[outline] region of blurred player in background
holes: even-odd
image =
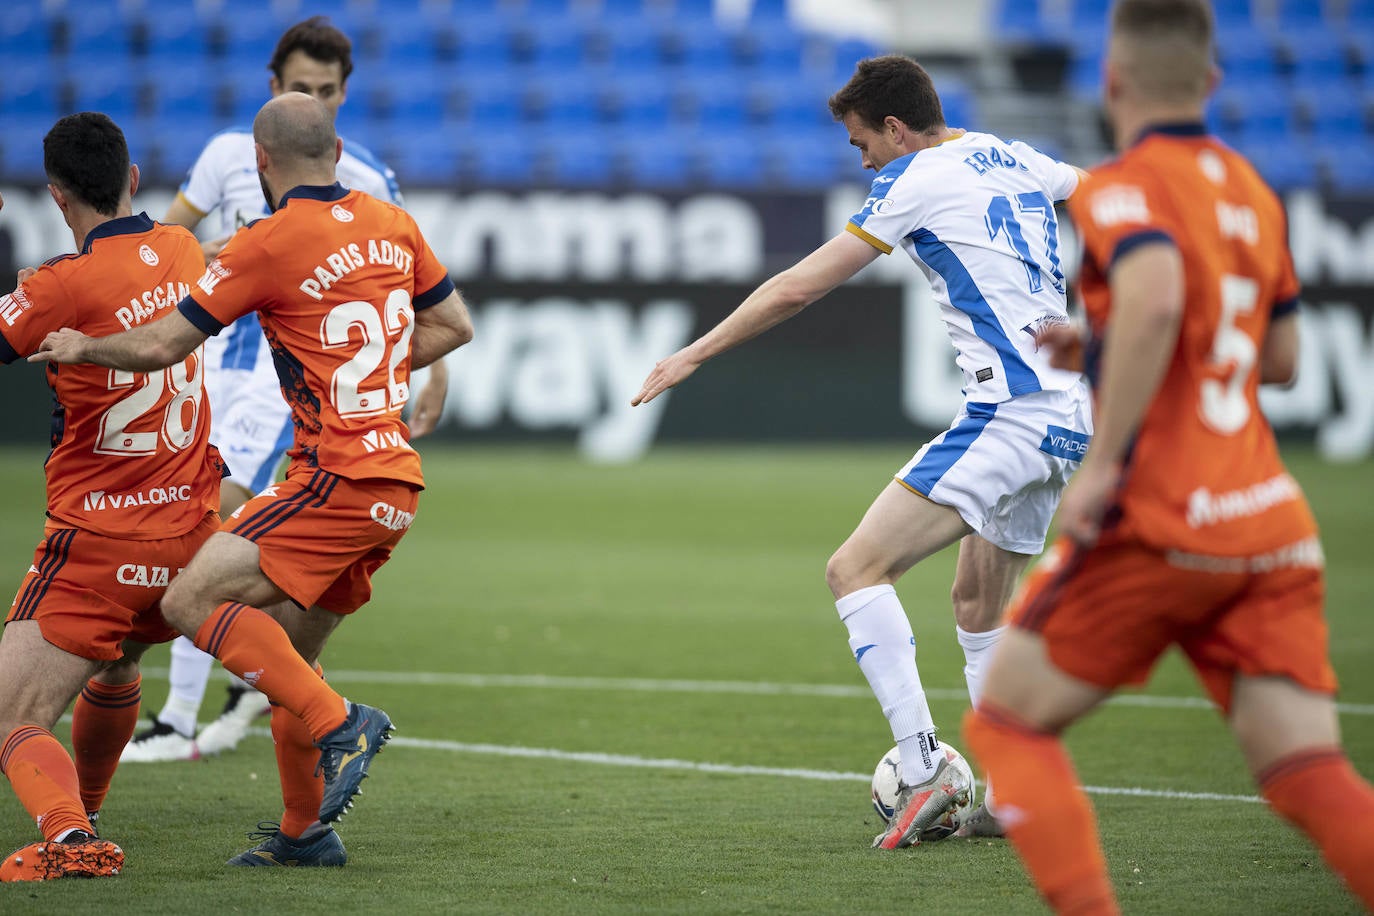
[[[221,448],[232,473],[222,487],[222,512],[225,517],[273,481],[293,436],[290,412],[281,394],[275,367],[256,314],[240,318],[226,333],[207,340],[206,389],[216,405],[213,439]],[[170,691],[163,708],[124,751],[124,762],[187,760],[232,749],[243,739],[253,719],[267,710],[267,699],[240,681],[233,681],[221,716],[196,735],[197,718],[214,658],[196,649],[187,636],[173,642],[169,679]],[[204,148],[163,220],[195,229],[210,212],[219,213],[216,238],[202,244],[207,262],[215,257],[233,232],[268,213],[256,172],[251,130],[233,129],[217,134]],[[316,16],[294,25],[281,36],[269,64],[271,96],[295,90],[317,97],[336,118],[352,70],[351,41],[323,17]],[[344,185],[401,206],[401,196],[392,171],[361,147],[346,140],[337,175]],[[447,371],[441,359],[432,366],[428,383],[415,399],[410,421],[411,438],[432,432],[442,412],[447,388]]]
[[[838,235],[793,267],[767,281],[712,331],[657,365],[632,403],[644,403],[690,376],[703,362],[786,320],[882,255],[903,247],[931,282],[964,375],[966,401],[950,429],[922,448],[877,498],[855,531],[831,559],[825,572],[854,655],[889,721],[900,751],[902,770],[897,814],[873,845],[888,849],[910,845],[970,787],[941,752],[915,660],[915,637],[893,585],[911,566],[952,543],[961,543],[952,596],[970,696],[978,704],[983,669],[1000,633],[999,619],[1021,570],[1042,549],[1052,513],[1091,433],[1088,391],[1079,373],[1054,369],[1038,348],[1035,335],[1043,328],[1067,322],[1054,203],[1068,197],[1079,181],[1079,171],[1018,142],[947,127],[931,78],[915,61],[896,55],[861,61],[853,78],[830,101],[831,111],[845,126],[866,167],[879,172],[866,203]],[[989,804],[973,814],[968,832],[987,835],[1001,832]]]
[[[47,506],[46,532],[6,619],[0,649],[0,767],[44,838],[0,863],[0,881],[117,875],[124,859],[119,846],[96,837],[93,825],[124,747],[136,727],[141,692],[138,659],[149,644],[175,637],[158,608],[169,581],[216,529],[221,462],[209,441],[209,411],[202,393],[203,353],[196,347],[166,369],[143,373],[51,364],[45,376],[55,398],[51,451],[45,463]],[[0,299],[0,364],[31,355],[49,332],[66,326],[102,335],[151,322],[167,313],[204,272],[201,251],[191,232],[158,224],[131,209],[139,178],[120,129],[104,114],[84,112],[61,118],[44,138],[44,165],[50,192],[73,234],[78,254],[56,257],[40,268],[20,270],[18,289]],[[50,730],[75,697],[72,759]]]
[[[162,321],[109,337],[91,338],[69,328],[49,335],[36,358],[137,370],[174,363],[243,316],[257,311],[281,375],[281,389],[291,406],[296,431],[287,478],[242,505],[176,579],[162,603],[168,621],[271,699],[273,734],[286,811],[260,843],[230,862],[236,865],[343,865],[346,852],[331,824],[344,815],[392,726],[384,711],[344,700],[313,666],[335,626],[371,598],[371,576],[385,563],[413,520],[424,478],[400,415],[408,401],[410,368],[424,366],[472,338],[465,304],[412,219],[403,209],[337,183],[335,165],[342,151],[328,107],[305,93],[287,92],[266,103],[254,121],[255,159],[271,214],[232,236],[185,299]]]
[[[1042,895],[1058,912],[1092,914],[1118,912],[1091,811],[1058,734],[1122,685],[1143,682],[1163,651],[1177,642],[1230,724],[1262,793],[1275,811],[1305,831],[1367,907],[1374,908],[1374,789],[1355,772],[1341,747],[1323,611],[1324,564],[1314,519],[1299,487],[1286,471],[1258,400],[1259,383],[1291,381],[1297,365],[1297,287],[1281,203],[1243,158],[1205,132],[1203,104],[1217,80],[1212,58],[1212,14],[1205,0],[1119,0],[1112,13],[1104,95],[1121,157],[1095,170],[1069,207],[1086,245],[1081,283],[1090,327],[1087,364],[1097,395],[1096,436],[1059,508],[1062,538],[1031,575],[1009,611],[1010,627],[987,675],[983,700],[965,721],[971,747],[992,776],[1011,838]],[[1045,337],[1066,362],[1082,355],[1077,335],[1061,327]]]

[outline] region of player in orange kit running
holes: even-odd
[[[1112,14],[1104,96],[1121,156],[1094,171],[1069,206],[1086,246],[1081,281],[1091,336],[1083,354],[1097,396],[1096,435],[1059,508],[1061,540],[1032,574],[1008,613],[1009,630],[989,673],[982,704],[965,718],[968,741],[995,783],[1009,834],[1041,894],[1057,912],[1115,913],[1117,908],[1092,816],[1058,734],[1122,685],[1143,682],[1161,653],[1177,642],[1224,713],[1264,796],[1278,813],[1306,832],[1367,908],[1374,905],[1374,789],[1355,772],[1341,748],[1333,696],[1337,684],[1326,651],[1323,559],[1314,521],[1300,488],[1283,467],[1272,431],[1258,406],[1258,384],[1290,381],[1297,365],[1297,288],[1281,204],[1242,157],[1205,133],[1203,104],[1214,84],[1211,10],[1204,0],[1119,0]],[[1075,355],[1073,334],[1046,338],[1066,361]]]
[[[410,215],[398,207],[337,184],[334,170],[341,149],[328,108],[308,95],[289,91],[266,103],[253,123],[258,170],[271,213],[234,235],[174,313],[155,325],[100,339],[67,330],[49,335],[36,358],[133,368],[161,366],[176,360],[244,314],[258,311],[297,430],[286,480],[244,503],[178,578],[162,604],[169,622],[270,698],[286,814],[260,850],[280,860],[305,850],[322,864],[342,864],[342,847],[330,825],[344,814],[392,726],[384,711],[343,700],[311,668],[335,626],[370,598],[372,574],[384,563],[413,520],[424,478],[400,413],[410,397],[409,374],[472,338],[464,303]],[[288,599],[304,611],[288,606],[274,619],[260,609]],[[322,786],[311,777],[317,760],[324,777]]]
[[[117,875],[124,861],[120,847],[95,835],[94,822],[126,741],[133,735],[140,699],[139,658],[148,645],[176,637],[158,609],[169,582],[217,527],[218,489],[223,467],[208,439],[209,414],[201,388],[201,350],[192,347],[166,367],[144,373],[51,364],[46,373],[55,401],[50,455],[45,462],[48,519],[44,536],[8,615],[0,646],[0,767],[43,834],[43,841],[18,850],[0,864],[0,881]],[[9,363],[35,352],[48,332],[67,326],[102,335],[152,323],[170,312],[204,269],[197,240],[183,228],[160,225],[131,209],[139,178],[120,129],[104,114],[85,112],[61,118],[44,139],[44,164],[51,194],[72,232],[80,253],[54,258],[38,270],[21,270],[19,288],[0,299],[0,362]],[[50,730],[73,699],[74,762]]]

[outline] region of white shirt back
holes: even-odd
[[[253,220],[269,215],[255,165],[254,145],[251,130],[234,128],[217,133],[206,145],[179,190],[186,201],[215,221],[210,225],[215,238],[230,234]],[[345,139],[343,152],[337,166],[337,180],[347,188],[360,190],[380,199],[401,205],[402,201],[394,173],[367,150]]]
[[[881,170],[864,205],[845,228],[887,253],[901,246],[922,270],[931,284],[964,376],[964,394],[968,401],[994,403],[1041,390],[1064,390],[1076,384],[1080,375],[1052,368],[1036,346],[1035,335],[1046,326],[1068,322],[1054,203],[1065,199],[1077,187],[1078,172],[1019,141],[1008,142],[989,134],[968,132],[928,149],[896,159]]]

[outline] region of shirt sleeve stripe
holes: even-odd
[[[2,334],[0,334],[0,364],[7,364],[15,361],[21,358],[19,354]]]
[[[457,290],[450,277],[445,276],[443,280],[429,290],[414,297],[412,304],[415,311],[421,311],[438,304],[447,298],[452,293]]]
[[[210,336],[216,335],[224,329],[225,325],[207,311],[190,296],[186,296],[178,304],[177,308],[197,329]]]
[[[853,222],[848,222],[845,226],[846,231],[848,231],[880,251],[884,254],[889,254],[893,251],[893,247],[869,233]]]
[[[1173,238],[1165,231],[1158,229],[1144,229],[1128,235],[1119,240],[1112,252],[1107,267],[1108,271],[1124,256],[1137,248],[1147,244],[1163,242],[1171,245],[1175,245]]]
[[[1276,302],[1271,309],[1271,318],[1275,319],[1285,317],[1298,311],[1299,307],[1299,297],[1294,297]]]

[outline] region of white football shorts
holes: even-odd
[[[1047,532],[1063,491],[1086,450],[1092,433],[1091,398],[1087,384],[1081,381],[1067,390],[1046,390],[996,403],[965,402],[949,429],[921,448],[895,478],[905,486],[937,503],[954,508],[974,531],[996,546],[1015,553],[1038,554],[1043,550]]]
[[[284,456],[295,438],[290,409],[283,396],[270,350],[255,314],[248,314],[206,341],[204,386],[211,406],[211,440],[219,449],[230,471],[229,480],[256,495],[273,482]]]

